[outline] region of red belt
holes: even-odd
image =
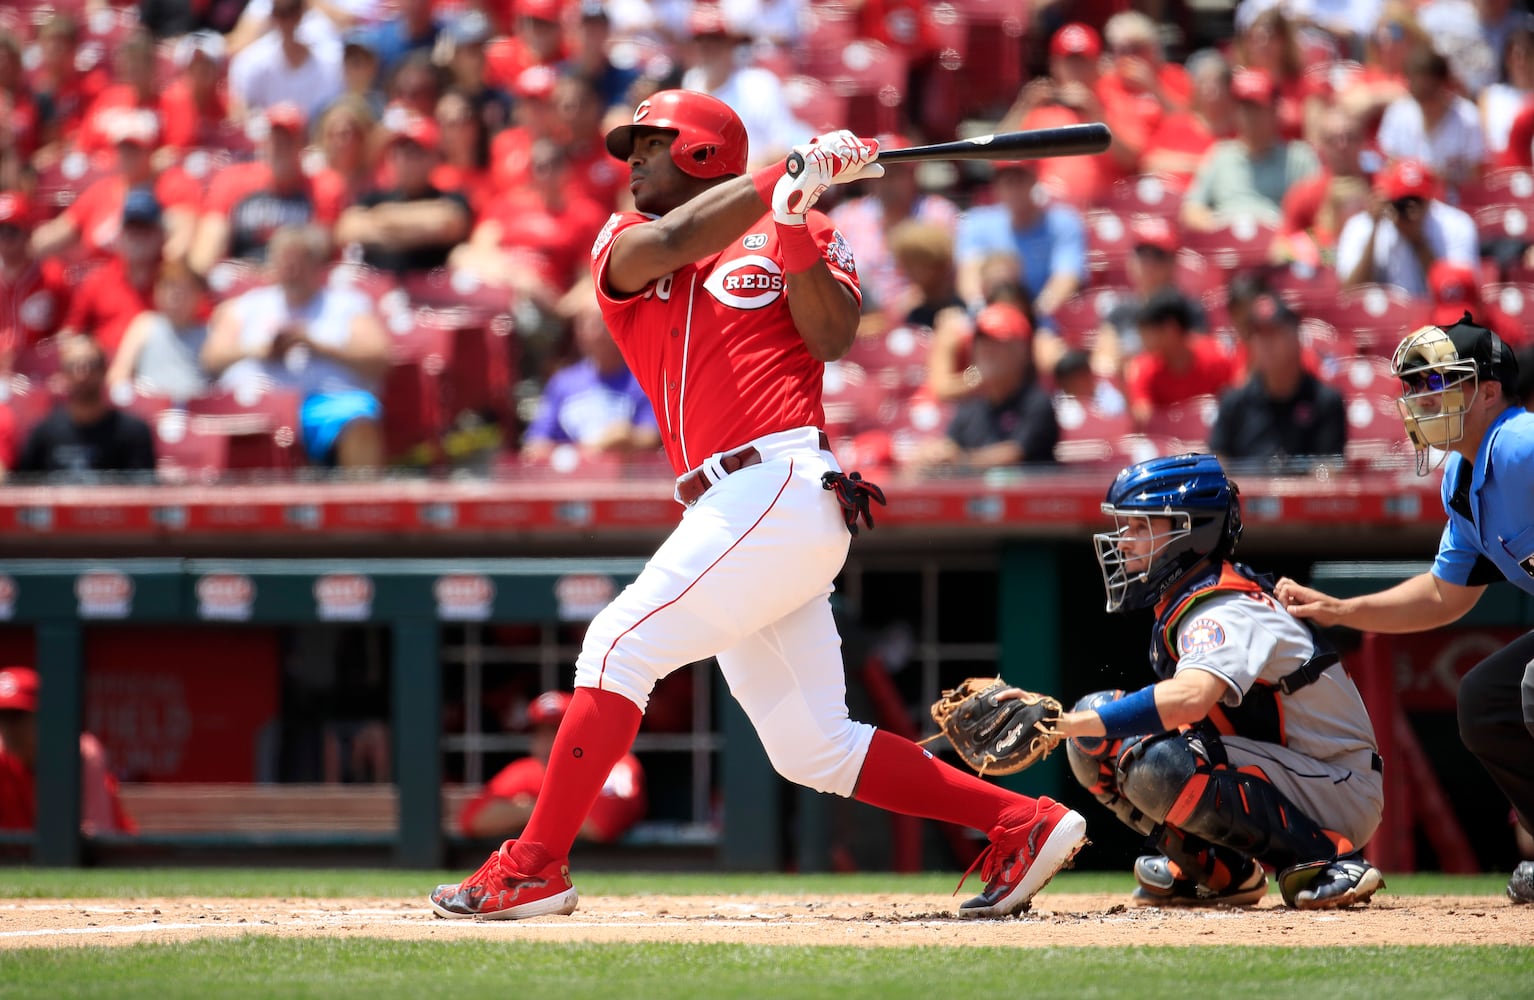
[[[699,467],[678,480],[675,489],[676,495],[684,505],[691,506],[715,484],[704,469]],[[748,446],[721,456],[719,464],[724,473],[728,475],[761,463],[761,455],[754,446]],[[819,446],[822,451],[830,451],[830,443],[825,431],[819,433]]]

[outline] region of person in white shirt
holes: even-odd
[[[1418,49],[1406,57],[1405,68],[1409,95],[1390,103],[1383,116],[1377,134],[1378,146],[1387,158],[1419,160],[1453,188],[1480,175],[1486,156],[1486,144],[1477,107],[1453,90],[1448,61],[1432,49]]]
[[[239,118],[279,103],[292,103],[305,111],[307,119],[314,120],[343,90],[340,46],[336,45],[316,45],[304,41],[298,28],[304,17],[307,0],[273,0],[270,18],[273,29],[234,56],[229,65],[229,90]]]
[[[1419,297],[1428,296],[1426,276],[1434,261],[1447,260],[1473,267],[1478,264],[1479,240],[1473,219],[1464,212],[1437,199],[1437,180],[1424,164],[1414,160],[1401,160],[1389,165],[1374,178],[1375,203],[1371,209],[1354,215],[1344,226],[1337,242],[1336,271],[1343,285],[1382,283],[1398,286]]]

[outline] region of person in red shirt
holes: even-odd
[[[127,36],[114,53],[115,82],[103,89],[89,106],[82,129],[73,137],[76,148],[89,154],[104,153],[114,145],[117,131],[112,127],[115,117],[123,113],[147,113],[154,116],[157,134],[163,131],[163,120],[161,116],[161,93],[156,81],[157,67],[154,38],[145,30],[140,28]]]
[[[1204,155],[1216,140],[1233,138],[1236,132],[1235,103],[1231,96],[1232,70],[1224,56],[1210,49],[1190,57],[1187,68],[1192,90],[1188,109],[1165,115],[1146,141],[1140,160],[1140,169],[1146,174],[1158,174],[1177,182],[1179,191],[1187,187]]]
[[[479,795],[464,805],[457,819],[465,836],[515,836],[522,833],[542,788],[557,728],[571,705],[571,694],[553,689],[538,696],[527,709],[527,721],[532,730],[532,755],[511,763],[489,780]],[[579,838],[600,843],[616,841],[642,818],[647,808],[644,775],[640,762],[631,754],[625,754],[613,767],[579,833]]]
[[[259,161],[230,166],[216,174],[210,184],[187,261],[202,275],[223,258],[264,261],[267,242],[279,227],[313,222],[330,229],[338,218],[344,194],[341,190],[313,181],[304,173],[302,157],[307,119],[294,104],[278,104],[267,109],[264,116],[267,129]]]
[[[1193,321],[1186,298],[1173,287],[1151,295],[1141,309],[1137,323],[1143,349],[1126,366],[1125,387],[1131,415],[1137,426],[1145,427],[1158,411],[1201,395],[1217,395],[1234,383],[1237,366],[1216,340],[1206,335],[1192,333]]]
[[[0,29],[0,172],[0,186],[17,183],[21,164],[32,157],[39,143],[39,111],[26,81],[22,57],[22,46],[15,36]]]
[[[564,45],[561,23],[563,13],[561,0],[517,0],[515,33],[510,37],[501,38],[490,43],[486,51],[486,79],[490,85],[513,91],[516,82],[527,68],[541,66],[552,67],[567,57],[568,53]]]
[[[1167,116],[1184,111],[1190,103],[1192,87],[1188,75],[1182,66],[1165,61],[1158,29],[1152,19],[1137,11],[1127,11],[1113,15],[1103,29],[1113,60],[1111,69],[1102,75],[1096,89],[1104,110],[1104,118],[1122,149],[1115,160],[1126,174],[1140,171],[1139,159],[1152,135]]]
[[[0,830],[29,831],[36,827],[35,767],[37,752],[36,714],[38,705],[39,679],[36,671],[26,667],[12,666],[0,670]],[[138,827],[119,800],[117,780],[109,768],[106,752],[95,735],[83,732],[80,737],[81,770],[81,825],[84,832],[136,833]]]
[[[57,13],[38,30],[38,43],[41,55],[40,63],[32,75],[31,88],[38,107],[43,145],[51,145],[75,134],[79,129],[92,102],[108,86],[109,76],[104,68],[98,66],[81,71],[78,60],[80,28],[75,19],[67,13]]]
[[[434,167],[431,176],[431,184],[444,191],[456,191],[466,198],[477,217],[482,217],[497,194],[488,166],[488,142],[483,121],[476,113],[468,97],[455,90],[449,90],[438,102],[436,116],[441,138],[441,162]]]
[[[514,82],[516,101],[513,111],[514,127],[503,130],[492,139],[490,150],[491,177],[496,190],[505,191],[527,183],[531,160],[531,147],[536,140],[545,138],[563,142],[563,127],[554,104],[553,97],[558,78],[556,71],[547,66],[536,66],[523,71]]]
[[[366,102],[355,95],[343,95],[322,114],[318,124],[317,144],[324,157],[324,166],[312,176],[312,184],[316,192],[327,198],[333,198],[339,212],[349,208],[381,184],[373,139],[378,124]]]
[[[120,220],[121,230],[115,241],[116,253],[110,260],[90,271],[73,294],[63,325],[63,332],[83,334],[95,339],[110,361],[130,322],[141,313],[154,308],[153,291],[160,272],[165,237],[161,207],[149,189],[138,188],[129,192],[125,199]]]
[[[1335,106],[1327,110],[1321,120],[1317,149],[1322,167],[1320,171],[1293,184],[1281,203],[1282,218],[1276,237],[1280,250],[1280,259],[1291,259],[1316,264],[1322,260],[1322,251],[1334,249],[1341,226],[1353,213],[1323,212],[1330,192],[1336,188],[1335,181],[1339,178],[1354,178],[1367,196],[1369,180],[1363,161],[1363,131],[1352,114]]]
[[[656,682],[692,661],[713,656],[780,774],[803,785],[906,814],[955,822],[989,833],[991,844],[977,863],[988,885],[959,912],[985,918],[1018,913],[1087,840],[1081,816],[1048,798],[1027,798],[945,764],[910,741],[851,720],[846,703],[844,668],[828,595],[877,488],[842,473],[826,439],[821,394],[826,362],[844,356],[855,339],[861,309],[853,251],[813,204],[828,187],[882,174],[875,143],[836,131],[798,148],[804,167],[789,177],[782,162],[748,173],[746,128],[729,105],[698,92],[664,90],[638,105],[633,122],[608,132],[608,151],[627,162],[636,211],[613,214],[592,247],[592,279],[603,317],[659,420],[665,452],[678,476],[674,496],[689,509],[635,581],[591,622],[577,661],[574,693],[552,749],[543,788],[524,830],[460,883],[440,886],[429,895],[433,911],[446,918],[509,919],[574,912],[579,897],[569,877],[568,854],[614,766],[629,752]]]
[[[1271,7],[1258,14],[1244,32],[1237,37],[1235,63],[1243,68],[1265,71],[1274,82],[1277,92],[1277,109],[1281,137],[1285,139],[1314,139],[1321,114],[1330,103],[1330,87],[1324,74],[1308,74],[1294,26],[1277,7]]]
[[[625,177],[621,167],[606,152],[601,139],[605,109],[600,96],[589,80],[575,76],[564,76],[556,84],[552,97],[555,113],[564,126],[565,135],[563,141],[572,167],[571,180],[580,190],[581,194],[608,210],[616,207],[624,188]]]
[[[197,148],[217,148],[226,138],[230,125],[227,93],[224,85],[225,47],[223,37],[207,30],[184,35],[176,44],[174,59],[178,74],[165,90],[160,102],[163,144],[179,152]]]
[[[0,373],[9,372],[15,352],[55,333],[62,322],[69,299],[69,291],[63,268],[56,260],[39,261],[29,251],[28,238],[32,228],[32,211],[25,197],[17,192],[0,192]]]

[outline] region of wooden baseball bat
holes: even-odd
[[[1085,123],[1048,128],[990,134],[962,140],[880,151],[876,159],[880,164],[937,160],[1017,160],[1094,154],[1107,150],[1112,138],[1109,128],[1103,123]],[[793,151],[788,157],[786,169],[790,176],[798,176],[804,166],[802,154]]]

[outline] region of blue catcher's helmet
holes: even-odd
[[[1212,454],[1188,454],[1160,457],[1133,465],[1118,473],[1100,509],[1115,520],[1114,532],[1094,534],[1097,557],[1104,576],[1108,612],[1150,607],[1194,566],[1211,557],[1224,558],[1233,550],[1242,530],[1239,492]],[[1148,518],[1169,518],[1171,525],[1159,525]]]

